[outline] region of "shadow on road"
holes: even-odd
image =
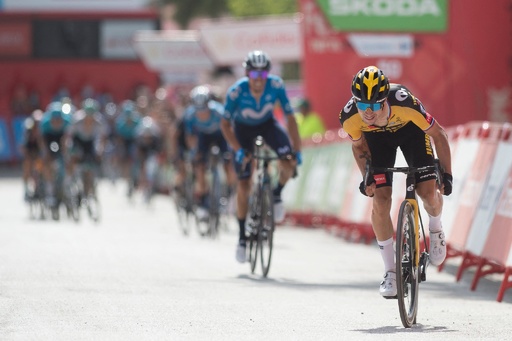
[[[374,328],[364,329],[357,329],[351,331],[361,332],[367,334],[380,334],[378,335],[387,334],[399,334],[422,333],[451,333],[458,332],[458,330],[450,329],[446,327],[442,326],[430,326],[417,323],[410,328],[405,328],[401,326],[390,326]]]

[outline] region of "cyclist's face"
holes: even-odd
[[[56,128],[60,128],[63,124],[64,122],[62,118],[57,116],[56,117],[52,117],[50,121],[52,127]]]
[[[371,109],[373,108],[369,107],[364,110],[361,110],[358,106],[358,112],[362,118],[365,123],[371,125],[375,124],[377,121],[386,115],[385,112],[386,105],[384,102],[384,105],[380,107],[381,108],[377,110],[373,110]]]
[[[264,88],[265,87],[268,75],[268,71],[262,70],[251,70],[247,72],[247,75],[249,79],[249,83],[250,89],[254,92],[259,93],[263,92]]]
[[[198,109],[196,112],[197,118],[201,121],[205,121],[209,119],[210,117],[210,110],[207,108],[203,109]]]

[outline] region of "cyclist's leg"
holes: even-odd
[[[29,187],[31,182],[33,183],[34,181],[33,177],[34,171],[35,159],[30,153],[28,150],[25,150],[23,154],[22,170],[23,174],[24,197],[25,200],[28,200],[30,195],[29,191]]]
[[[211,135],[199,133],[198,136],[197,154],[196,157],[195,169],[197,185],[197,194],[199,198],[199,207],[207,212],[208,206],[208,193],[209,191],[206,179],[206,167],[207,161],[209,154],[209,147],[212,143],[212,139]]]
[[[416,192],[423,202],[424,207],[429,217],[430,247],[429,253],[431,263],[436,266],[441,264],[444,260],[446,256],[446,248],[445,237],[442,229],[441,218],[443,199],[441,194],[438,190],[436,179],[436,172],[432,170],[427,172],[416,173]],[[420,167],[423,166],[434,165],[434,157],[430,139],[422,130],[415,126],[407,126],[404,135],[404,140],[401,144],[401,148],[409,165]]]
[[[238,175],[237,194],[237,218],[239,226],[239,242],[237,246],[237,250],[236,257],[239,262],[245,262],[246,238],[245,231],[245,227],[249,204],[249,197],[251,189],[251,179],[253,162],[248,162],[243,169],[241,164],[235,163],[235,171]],[[234,130],[236,137],[242,148],[248,151],[253,151],[253,140],[259,135],[259,131],[253,127],[247,126],[240,124],[235,124]]]
[[[433,149],[429,137],[420,129],[414,125],[409,125],[401,129],[404,131],[401,133],[402,139],[400,146],[408,165],[416,167],[429,166],[434,165],[434,160]],[[440,216],[443,201],[442,196],[438,190],[435,182],[436,178],[436,174],[434,170],[429,171],[416,174],[416,191],[422,200],[424,204],[425,209],[430,216]]]
[[[396,296],[396,278],[395,253],[393,243],[394,230],[390,214],[392,199],[392,173],[386,173],[384,174],[374,174],[374,179],[376,183],[376,187],[372,201],[372,209],[371,220],[373,229],[376,236],[377,242],[384,265],[385,274],[384,279],[380,284],[380,294],[385,297],[391,297]],[[375,167],[390,167],[394,166],[397,148],[395,144],[391,143],[393,136],[389,136],[389,133],[380,133],[376,134],[365,134],[365,138],[372,158],[372,165]]]
[[[274,201],[274,218],[277,223],[282,222],[285,217],[285,210],[281,198],[281,192],[288,181],[294,174],[296,163],[294,160],[279,160],[279,174],[277,186],[273,189]],[[285,131],[276,120],[271,120],[265,124],[266,126],[262,135],[266,142],[280,157],[292,153],[292,149],[289,137]]]

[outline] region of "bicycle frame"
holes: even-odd
[[[420,218],[419,207],[416,194],[416,188],[415,173],[407,173],[406,184],[406,191],[405,200],[409,202],[413,208],[415,227],[415,244],[416,246],[415,251],[414,264],[416,267],[419,265],[420,253],[420,247],[419,242],[420,238],[419,236],[420,222]],[[425,243],[425,247],[428,253],[428,249]],[[421,224],[422,229],[423,231],[423,227]],[[424,236],[424,230],[423,233]]]

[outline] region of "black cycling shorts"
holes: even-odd
[[[272,118],[267,121],[259,125],[254,126],[246,125],[235,121],[234,131],[237,139],[243,149],[252,154],[254,147],[254,141],[257,136],[262,136],[266,144],[279,156],[283,156],[292,153],[292,149],[289,137],[284,129],[275,118]],[[250,177],[251,173],[251,163],[248,163],[244,169],[241,169],[241,166],[235,162],[235,168],[239,179],[246,179]]]
[[[434,165],[434,158],[433,151],[429,136],[422,130],[413,123],[411,121],[403,127],[393,132],[365,132],[364,135],[367,141],[371,153],[372,163],[373,167],[394,167],[396,158],[397,148],[400,148],[408,165],[412,167],[420,167]],[[383,178],[381,174],[375,174],[374,178],[376,179],[377,187],[392,186],[393,172],[387,172]],[[416,173],[416,183],[436,179],[436,175],[435,171],[428,171],[424,172]]]

